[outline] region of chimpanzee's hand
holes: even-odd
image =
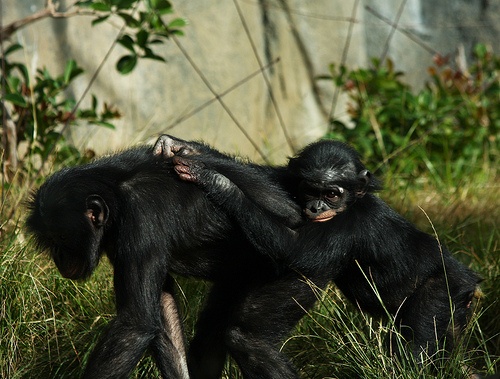
[[[199,184],[204,184],[201,177],[203,172],[206,168],[205,164],[203,162],[185,158],[178,156],[173,156],[174,169],[179,176],[182,180]]]
[[[237,187],[224,175],[206,166],[204,162],[194,159],[178,156],[177,155],[172,158],[174,165],[174,169],[182,180],[194,183],[204,188],[208,194],[216,193],[222,196],[225,194],[229,194],[232,189],[237,189]]]
[[[169,135],[164,134],[159,137],[154,146],[153,151],[153,155],[162,155],[167,158],[171,158],[175,155],[182,156],[195,155],[199,153],[194,147],[190,146],[188,142],[178,139]]]

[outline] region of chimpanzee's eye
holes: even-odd
[[[336,201],[337,200],[342,197],[343,192],[344,194],[344,189],[341,187],[336,187],[329,190],[329,191],[325,193],[325,196],[330,200]]]
[[[326,197],[331,200],[334,199],[339,198],[339,196],[338,192],[332,191],[326,193]]]

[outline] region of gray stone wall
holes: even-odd
[[[403,0],[313,0],[237,0],[260,58],[265,63],[277,58],[281,59],[266,71],[282,120],[278,117],[263,76],[257,75],[226,95],[222,99],[232,113],[236,123],[217,101],[180,123],[175,122],[214,97],[174,43],[167,43],[158,52],[168,63],[141,61],[135,71],[126,76],[119,75],[113,66],[124,51],[120,46],[116,47],[91,89],[101,101],[112,101],[124,113],[114,132],[98,127],[79,126],[70,128],[70,137],[83,147],[90,147],[101,153],[137,143],[154,140],[159,133],[167,132],[186,139],[202,139],[223,150],[241,154],[256,160],[263,159],[240,128],[244,130],[271,162],[280,163],[296,149],[322,136],[327,129],[334,93],[331,83],[315,81],[315,77],[327,73],[329,63],[339,64],[343,58],[350,67],[366,66],[370,56],[381,56],[387,47],[387,53],[395,62],[398,69],[407,72],[406,80],[412,85],[421,86],[432,57],[432,50],[446,54],[455,52],[458,46],[463,45],[467,53],[476,41],[490,43],[498,50],[500,6],[498,1],[478,0],[406,0],[397,26],[407,32],[395,31],[381,17],[395,21]],[[179,41],[218,94],[222,93],[260,68],[233,1],[174,0],[175,17],[185,17],[189,23]],[[47,66],[53,73],[62,72],[66,59],[74,58],[87,73],[79,78],[72,89],[72,96],[80,97],[122,26],[112,22],[90,27],[90,17],[81,16],[62,20],[46,19],[21,30],[14,37],[27,48],[21,58],[32,67]],[[44,0],[3,0],[2,21],[4,25],[44,7]],[[341,97],[335,108],[335,117],[345,117],[345,100]],[[411,32],[419,43],[407,36]],[[70,1],[61,1],[62,8]],[[283,127],[289,136],[288,142]]]

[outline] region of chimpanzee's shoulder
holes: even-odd
[[[138,146],[119,151],[113,152],[98,158],[89,165],[93,167],[98,167],[121,166],[124,168],[129,168],[141,163],[145,162],[149,162],[158,158],[153,155],[152,148],[153,147],[145,145]]]

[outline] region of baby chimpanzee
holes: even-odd
[[[238,223],[247,237],[256,248],[266,254],[289,262],[292,267],[314,282],[323,285],[326,278],[333,280],[349,300],[372,315],[393,317],[404,339],[409,342],[414,357],[420,361],[422,353],[432,355],[439,349],[451,350],[468,320],[472,300],[480,280],[476,274],[455,259],[435,237],[420,231],[372,193],[378,189],[377,182],[361,162],[357,152],[345,144],[334,141],[321,141],[310,145],[289,161],[289,191],[294,193],[309,222],[295,229],[291,229],[272,218],[233,183],[195,155],[174,156],[175,169],[183,180],[196,183],[206,191],[210,199]]]

